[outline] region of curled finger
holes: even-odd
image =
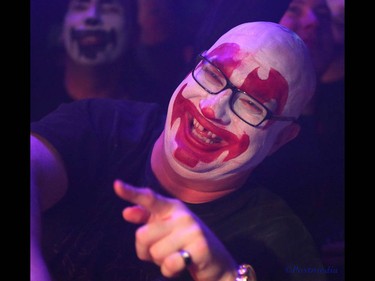
[[[173,253],[166,257],[162,264],[161,265],[161,272],[165,277],[170,278],[178,276],[182,272],[187,269],[192,265],[193,261],[193,259],[190,253],[186,250],[181,250],[179,251],[173,252]]]

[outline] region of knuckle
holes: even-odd
[[[149,252],[153,260],[157,265],[161,265],[164,259],[164,257],[163,257],[159,248],[155,246],[152,247],[151,246]]]
[[[149,188],[145,188],[143,194],[144,192],[144,195],[147,201],[150,205],[153,205],[155,202],[157,198],[155,193],[150,189]]]

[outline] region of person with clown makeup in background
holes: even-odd
[[[158,105],[123,100],[101,99],[87,99],[64,105],[31,126],[31,280],[138,280],[193,280],[197,281],[274,280],[325,280],[325,273],[311,237],[301,221],[281,198],[259,186],[252,176],[252,172],[262,161],[298,135],[300,127],[296,121],[314,93],[316,78],[308,52],[303,42],[295,33],[275,22],[246,22],[233,28],[218,39],[211,47],[200,54],[196,65],[175,90],[170,101],[167,114],[163,113]]]
[[[32,65],[31,86],[31,122],[39,119],[62,103],[87,98],[127,98],[129,90],[127,85],[126,74],[127,54],[136,34],[136,26],[135,17],[136,5],[130,0],[69,0],[66,8],[61,31],[54,33],[60,35],[54,48],[50,47],[52,56],[46,64],[39,60],[35,64],[43,70],[38,70]]]

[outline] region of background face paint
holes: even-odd
[[[210,95],[196,83],[190,74],[180,85],[175,92],[170,103],[165,130],[164,146],[168,161],[177,172],[191,179],[200,179],[204,178],[216,180],[225,178],[231,175],[257,166],[268,154],[280,130],[286,126],[286,122],[277,122],[266,128],[267,123],[259,128],[255,128],[243,122],[231,111],[229,105],[223,105],[230,120],[229,124],[224,125],[203,116],[200,106],[200,102],[205,99],[216,98],[220,100],[219,96],[229,95],[230,89],[216,95]],[[304,45],[299,45],[302,41],[289,31],[278,25],[270,26],[271,30],[265,31],[259,30],[259,28],[268,28],[267,23],[252,23],[235,30],[230,31],[213,46],[207,53],[207,57],[217,62],[234,85],[241,89],[241,85],[251,90],[252,81],[261,81],[263,91],[258,98],[266,100],[273,99],[280,104],[275,105],[278,112],[284,114],[289,102],[288,94],[288,79],[293,83],[300,78],[298,73],[306,71],[311,77],[312,65],[303,70],[306,50]],[[199,133],[208,143],[206,147],[202,143],[202,155],[211,149],[213,154],[219,151],[220,155],[202,158],[197,164],[196,160],[199,155],[199,148],[190,159],[188,154],[193,149],[181,147],[185,141],[181,138],[188,138],[195,139],[189,135],[194,135],[194,126],[199,127]],[[228,157],[233,152],[230,147],[226,146],[228,139],[233,140],[233,145],[239,144],[242,140],[247,139],[246,148],[232,158]],[[307,91],[295,99],[297,110],[301,111],[302,99],[308,99],[311,94],[311,84],[299,85]],[[204,135],[215,134],[213,145],[209,144],[210,138]],[[259,38],[258,31],[266,35]],[[218,144],[221,140],[225,140],[225,145]],[[287,48],[280,47],[284,44],[289,44]],[[264,89],[277,89],[274,91],[265,91]],[[303,78],[299,83],[306,83]],[[221,151],[215,149],[220,146]],[[236,137],[231,139],[228,135]],[[256,32],[250,27],[254,27]],[[300,52],[301,47],[304,51]]]
[[[63,39],[66,51],[71,58],[77,63],[87,65],[96,65],[110,63],[118,59],[124,52],[126,45],[126,35],[124,13],[124,9],[120,1],[116,0],[111,1],[95,0],[81,1],[83,0],[71,0],[67,13],[64,20],[63,33]]]

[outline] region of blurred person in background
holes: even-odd
[[[31,71],[30,116],[32,121],[37,120],[54,109],[62,103],[87,98],[128,98],[127,80],[125,74],[127,63],[126,55],[134,39],[136,28],[134,17],[137,9],[131,0],[115,0],[111,1],[99,0],[70,0],[64,5],[60,3],[60,7],[65,13],[61,22],[56,22],[50,26],[49,37],[45,41],[47,45],[43,60],[32,59]],[[39,3],[45,12],[49,8],[48,4],[44,6]],[[32,30],[32,37],[36,34],[37,30]],[[40,16],[32,13],[31,18]]]
[[[327,3],[330,9],[332,17],[332,29],[335,47],[333,58],[328,67],[325,71],[321,78],[321,83],[327,83],[337,81],[343,81],[345,77],[345,0],[327,0]]]
[[[325,0],[293,0],[279,22],[296,32],[308,46],[317,74],[317,83],[316,94],[299,119],[301,126],[301,133],[296,139],[286,145],[285,149],[275,154],[273,158],[267,159],[260,166],[255,173],[263,183],[285,199],[307,225],[320,248],[321,254],[326,267],[334,267],[335,273],[328,275],[331,280],[343,280],[344,276],[344,142],[344,64],[344,10],[343,1],[332,1],[329,6]],[[279,184],[277,190],[273,188],[275,183]]]
[[[327,210],[327,215],[332,217],[327,228],[334,229],[325,238],[321,249],[322,253],[322,260],[325,265],[333,265],[340,269],[340,277],[332,280],[344,280],[344,252],[345,246],[343,228],[344,222],[342,218],[344,211],[344,186],[343,179],[345,142],[344,144],[345,126],[344,120],[345,118],[345,13],[345,0],[326,0],[332,14],[332,29],[334,41],[334,50],[333,58],[328,67],[321,77],[318,86],[317,114],[320,116],[319,131],[321,146],[324,148],[323,153],[327,169],[333,171],[332,175],[327,172],[328,179],[324,187],[325,193],[325,204],[328,205]],[[333,206],[340,206],[336,210]]]

